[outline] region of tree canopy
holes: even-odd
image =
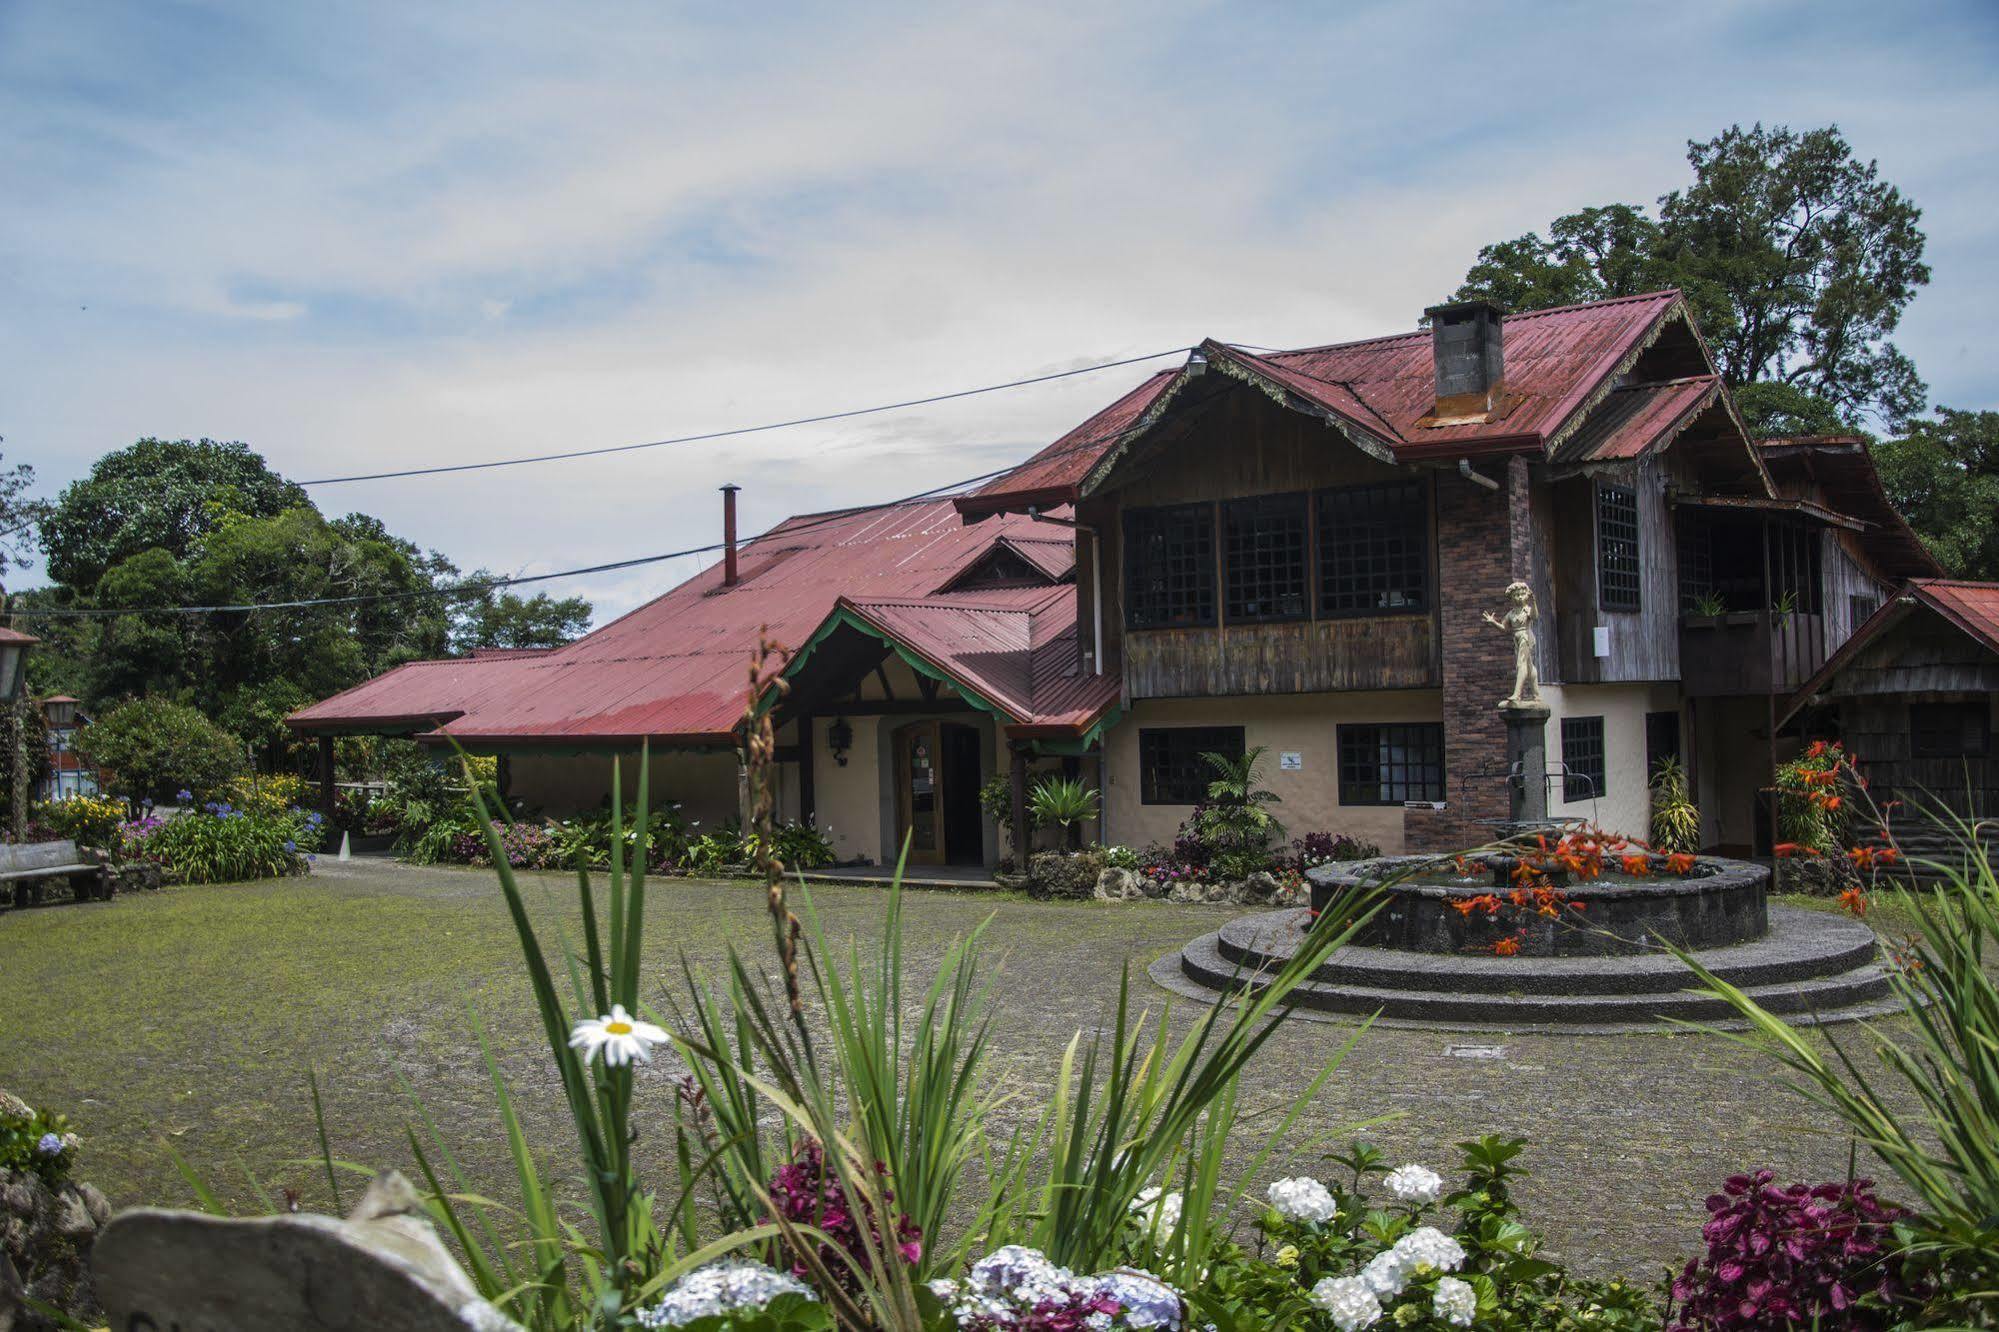
[[[1914,366],[1890,341],[1905,308],[1928,279],[1919,209],[1881,176],[1876,162],[1860,162],[1836,126],[1800,131],[1758,124],[1687,144],[1693,182],[1658,199],[1656,219],[1641,205],[1615,202],[1554,219],[1545,237],[1535,232],[1483,247],[1453,299],[1486,298],[1520,311],[1675,287],[1683,290],[1752,428],[1761,434],[1856,426],[1869,418],[1893,426],[1922,411],[1927,394]]]
[[[407,661],[477,646],[548,646],[586,628],[592,609],[583,598],[520,597],[487,589],[460,592],[461,573],[449,559],[392,533],[370,514],[325,518],[302,488],[279,475],[242,443],[144,440],[105,456],[44,515],[42,538],[56,586],[32,595],[36,608],[124,610],[92,619],[38,618],[46,648],[30,658],[38,687],[62,687],[99,707],[130,697],[161,697],[192,705],[242,739],[267,751],[289,742],[282,720],[289,712]],[[174,608],[325,601],[339,604],[188,613]]]
[[[1887,493],[1952,577],[1999,581],[1999,412],[1938,409],[1933,416],[1914,421],[1902,437],[1879,444],[1873,453]]]
[[[113,789],[133,802],[175,800],[184,788],[196,799],[210,795],[243,767],[245,756],[237,738],[220,729],[197,709],[162,698],[128,700],[77,733],[77,750],[112,776]]]

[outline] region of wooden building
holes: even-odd
[[[976,788],[1005,773],[1016,806],[1035,767],[1078,771],[1104,792],[1100,837],[1132,845],[1169,840],[1206,785],[1202,753],[1269,749],[1268,780],[1292,829],[1350,832],[1396,850],[1477,844],[1509,805],[1500,702],[1512,685],[1511,645],[1482,618],[1524,581],[1538,602],[1537,665],[1548,704],[1552,810],[1643,834],[1651,764],[1678,753],[1695,775],[1709,845],[1747,850],[1756,840],[1757,793],[1787,744],[1779,711],[1904,581],[1941,572],[1882,495],[1862,441],[1844,439],[1749,440],[1680,294],[1670,291],[1508,316],[1483,303],[1435,308],[1417,332],[1267,355],[1209,340],[1004,476],[952,501],[793,518],[712,570],[572,645],[528,660],[408,666],[293,717],[302,733],[384,728],[506,753],[515,778],[540,804],[589,803],[602,755],[652,741],[665,788],[727,807],[743,659],[762,624],[800,647],[779,712],[785,811],[833,822],[843,853],[885,859],[906,835],[926,858],[990,863],[999,845]]]

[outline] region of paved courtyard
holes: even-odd
[[[171,890],[95,904],[0,913],[0,1087],[69,1113],[86,1141],[81,1171],[121,1204],[187,1204],[169,1146],[241,1206],[254,1205],[243,1167],[324,1206],[310,1158],[317,1152],[306,1064],[317,1067],[337,1156],[408,1168],[406,1083],[415,1088],[483,1192],[506,1199],[512,1184],[469,1013],[493,1035],[536,1142],[560,1165],[573,1150],[502,901],[490,872],[323,860],[309,879]],[[1588,1271],[1652,1278],[1697,1244],[1703,1199],[1729,1173],[1760,1165],[1813,1181],[1845,1174],[1849,1146],[1752,1056],[1705,1035],[1520,1036],[1370,1030],[1314,1107],[1308,1127],[1314,1134],[1383,1114],[1400,1117],[1369,1134],[1396,1158],[1450,1166],[1455,1141],[1493,1131],[1532,1139],[1525,1204],[1556,1250]],[[1234,909],[1150,903],[1045,903],[989,894],[921,890],[906,900],[907,948],[921,977],[951,939],[991,912],[990,952],[1001,967],[995,1045],[1007,1077],[1027,1091],[1047,1075],[1073,1030],[1107,1021],[1124,960],[1141,1001],[1155,1010],[1169,998],[1144,979],[1148,963],[1233,915]],[[757,958],[769,947],[763,895],[755,886],[669,879],[651,883],[645,958],[662,985],[675,978],[679,953],[714,971],[732,943]],[[1252,1072],[1248,1101],[1271,1103],[1303,1086],[1349,1029],[1300,1021],[1279,1034]],[[881,889],[826,884],[813,897],[835,935],[878,929]],[[527,893],[548,927],[577,924],[573,879],[527,875]],[[641,1072],[652,1131],[640,1152],[667,1149],[669,1068]],[[1315,1168],[1309,1154],[1286,1173]]]

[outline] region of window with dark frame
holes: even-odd
[[[1124,517],[1124,558],[1126,569],[1126,621],[1130,628],[1146,628],[1212,625],[1216,617],[1216,582],[1213,505],[1205,503],[1127,511]]]
[[[1224,540],[1225,614],[1229,622],[1263,622],[1304,618],[1307,614],[1309,589],[1307,496],[1303,492],[1225,501],[1221,509]]]
[[[1428,607],[1428,506],[1424,482],[1410,481],[1324,490],[1317,494],[1319,589],[1318,608],[1323,615],[1338,616],[1425,611]]]
[[[1648,782],[1662,759],[1669,757],[1678,760],[1682,755],[1681,742],[1680,715],[1678,711],[1652,711],[1645,714],[1646,756]]]
[[[1240,759],[1245,752],[1245,733],[1242,727],[1174,727],[1141,729],[1139,733],[1141,804],[1151,805],[1192,805],[1206,800],[1208,787],[1217,775],[1212,765],[1202,756],[1213,752],[1232,759]]]
[[[1600,608],[1612,611],[1636,611],[1642,608],[1638,504],[1636,490],[1624,486],[1600,485],[1597,489],[1597,521],[1598,589]]]
[[[1443,725],[1434,723],[1345,724],[1336,727],[1340,804],[1345,805],[1399,805],[1409,801],[1443,801],[1445,797],[1444,740]]]
[[[1848,633],[1854,632],[1881,607],[1880,597],[1861,594],[1849,594],[1848,601],[1849,624]]]
[[[1602,798],[1605,794],[1606,777],[1605,724],[1603,716],[1563,717],[1561,724],[1561,759],[1564,766],[1563,799],[1571,802]]]
[[[1990,722],[1988,705],[1982,700],[1968,702],[1914,703],[1909,704],[1911,755],[1916,758],[1957,758],[1983,755],[1988,752],[1990,741]]]

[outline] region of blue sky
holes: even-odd
[[[1898,335],[1943,404],[1999,408],[1987,310],[1999,278],[1999,10],[1988,4],[1148,4],[917,6],[102,4],[0,0],[0,435],[51,494],[102,453],[144,435],[242,438],[296,479],[629,442],[859,406],[1187,344],[1204,335],[1279,347],[1401,330],[1457,283],[1478,248],[1590,203],[1649,200],[1685,182],[1684,141],[1757,119],[1801,127],[1834,122],[1923,208],[1934,276]],[[316,490],[329,514],[360,508],[469,567],[532,573],[705,543],[719,531],[715,485],[738,481],[751,529],[793,512],[888,497],[998,467],[1067,428],[1135,379],[1130,370],[862,421],[583,462]],[[693,570],[683,563],[551,585],[618,613]]]

